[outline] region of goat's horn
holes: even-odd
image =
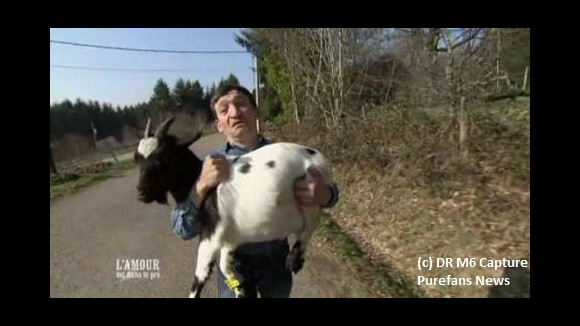
[[[152,119],[148,118],[144,134],[144,138],[146,138],[150,137],[150,130],[151,120]]]
[[[170,116],[164,121],[162,123],[157,129],[154,135],[155,138],[162,138],[166,135],[169,128],[174,120],[175,117],[174,116]]]

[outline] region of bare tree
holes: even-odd
[[[256,29],[268,43],[269,54],[279,60],[279,92],[286,95],[285,105],[291,112],[297,124],[305,117],[320,121],[328,128],[336,126],[346,114],[362,114],[362,108],[368,107],[373,94],[381,94],[386,101],[393,97],[393,89],[399,90],[395,97],[405,105],[420,106],[447,105],[449,112],[449,127],[447,131],[451,144],[456,145],[465,152],[469,128],[468,122],[469,102],[475,99],[483,99],[497,92],[497,82],[504,79],[508,90],[515,89],[508,73],[502,68],[501,55],[504,40],[513,33],[507,30],[475,28],[461,29],[432,28],[422,29],[369,29],[298,28],[294,29]]]
[[[520,94],[510,75],[502,68],[501,55],[505,41],[516,32],[508,30],[475,28],[459,29],[430,28],[426,29],[398,29],[396,52],[407,66],[412,76],[406,86],[408,104],[420,106],[445,105],[449,111],[449,124],[445,131],[453,148],[458,147],[464,157],[468,156],[466,142],[469,135],[469,103],[474,100],[504,98],[504,91],[513,96]]]
[[[259,31],[269,40],[272,51],[283,61],[283,65],[289,81],[288,89],[291,105],[295,120],[298,124],[303,115],[323,122],[326,127],[336,126],[347,111],[351,111],[353,106],[357,108],[361,106],[358,102],[364,89],[360,87],[369,59],[368,54],[372,36],[377,34],[379,30],[318,28],[314,29],[286,29],[282,30],[268,29]]]

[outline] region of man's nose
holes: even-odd
[[[238,106],[234,105],[231,105],[230,108],[230,116],[232,117],[236,117],[241,115],[241,110]]]

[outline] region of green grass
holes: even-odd
[[[134,162],[129,160],[120,162],[106,171],[99,173],[92,173],[80,174],[67,172],[63,172],[55,175],[51,175],[50,192],[50,198],[51,200],[65,196],[76,192],[80,189],[87,187],[105,179],[119,176],[123,171],[134,168],[135,166]]]

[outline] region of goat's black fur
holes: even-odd
[[[217,193],[216,188],[209,191],[204,201],[201,206],[203,208],[201,211],[201,217],[202,225],[204,226],[201,230],[201,240],[208,238],[213,234],[216,227],[220,219],[217,207]]]
[[[146,159],[139,153],[135,153],[135,161],[140,167],[140,172],[139,183],[137,187],[139,194],[139,199],[147,203],[154,200],[163,204],[167,204],[167,192],[171,193],[177,203],[184,200],[188,197],[193,186],[201,171],[203,162],[194,154],[188,148],[191,143],[199,138],[200,134],[198,134],[190,141],[180,144],[176,137],[169,135],[165,135],[158,139],[159,145],[157,149]]]

